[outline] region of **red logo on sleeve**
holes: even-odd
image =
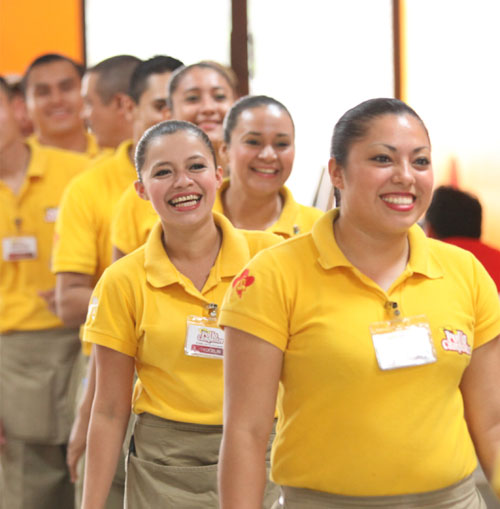
[[[247,287],[253,284],[255,279],[254,277],[249,275],[249,270],[245,269],[240,276],[235,279],[232,284],[233,287],[240,298]]]

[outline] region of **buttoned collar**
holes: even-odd
[[[217,284],[223,278],[234,277],[250,259],[249,247],[243,232],[234,228],[228,219],[222,215],[215,212],[213,214],[215,224],[222,232],[222,243],[214,265],[211,270],[203,291],[206,291]],[[163,230],[159,221],[152,230],[145,245],[145,260],[144,265],[148,282],[158,289],[176,283],[184,284],[186,279],[179,272],[170,260],[164,249],[162,240]]]
[[[333,229],[333,224],[339,214],[339,209],[334,209],[329,211],[315,223],[311,232],[312,238],[318,252],[318,260],[321,266],[325,269],[332,269],[336,267],[354,267],[340,249],[336,242]],[[410,258],[405,272],[409,275],[416,273],[421,274],[431,279],[442,277],[443,271],[440,261],[431,255],[429,251],[428,239],[422,229],[418,225],[414,225],[408,230],[408,235],[410,250]]]

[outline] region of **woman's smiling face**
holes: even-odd
[[[212,154],[203,141],[196,135],[188,131],[181,130],[172,134],[159,136],[150,141],[147,150],[142,171],[142,183],[136,182],[136,188],[140,196],[151,201],[153,206],[161,218],[164,225],[169,224],[179,225],[186,224],[192,224],[205,219],[211,212],[215,198],[216,192],[221,183],[221,169],[216,167]]]
[[[433,184],[430,143],[427,132],[420,120],[409,114],[385,114],[372,119],[365,135],[351,144],[344,166],[338,165],[334,158],[330,160],[329,168],[333,184],[341,190],[341,215],[362,230],[373,233],[388,234],[405,232],[423,215],[430,202]]]
[[[273,104],[248,109],[241,112],[234,128],[231,133],[230,143],[223,146],[223,150],[226,154],[231,174],[231,181],[237,181],[248,193],[274,194],[280,190],[290,175],[292,168],[295,153],[294,142],[294,126],[289,114],[284,110]]]

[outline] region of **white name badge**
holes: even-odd
[[[34,259],[37,259],[37,240],[35,236],[17,236],[15,237],[7,237],[2,239],[3,260],[11,262]]]
[[[186,355],[191,356],[218,359],[222,359],[224,351],[224,331],[216,326],[216,321],[212,319],[190,316],[187,322],[187,329],[185,345],[185,351]]]
[[[435,362],[437,359],[428,322],[424,316],[420,316],[391,321],[372,324],[370,330],[379,367],[383,370],[388,370],[413,366],[423,365]]]

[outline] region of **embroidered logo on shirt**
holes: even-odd
[[[49,207],[45,209],[45,221],[49,223],[53,223],[56,221],[58,213],[58,208],[56,207]]]
[[[245,269],[240,276],[233,281],[232,285],[239,297],[241,298],[242,294],[248,286],[252,285],[255,279],[254,277],[249,275],[249,270]]]
[[[87,316],[87,320],[88,324],[92,324],[95,319],[97,311],[98,305],[98,298],[94,296],[89,304]]]
[[[442,329],[445,336],[441,341],[443,349],[449,351],[454,351],[460,354],[464,354],[471,355],[472,349],[468,342],[466,334],[460,330],[453,331],[446,329]]]

